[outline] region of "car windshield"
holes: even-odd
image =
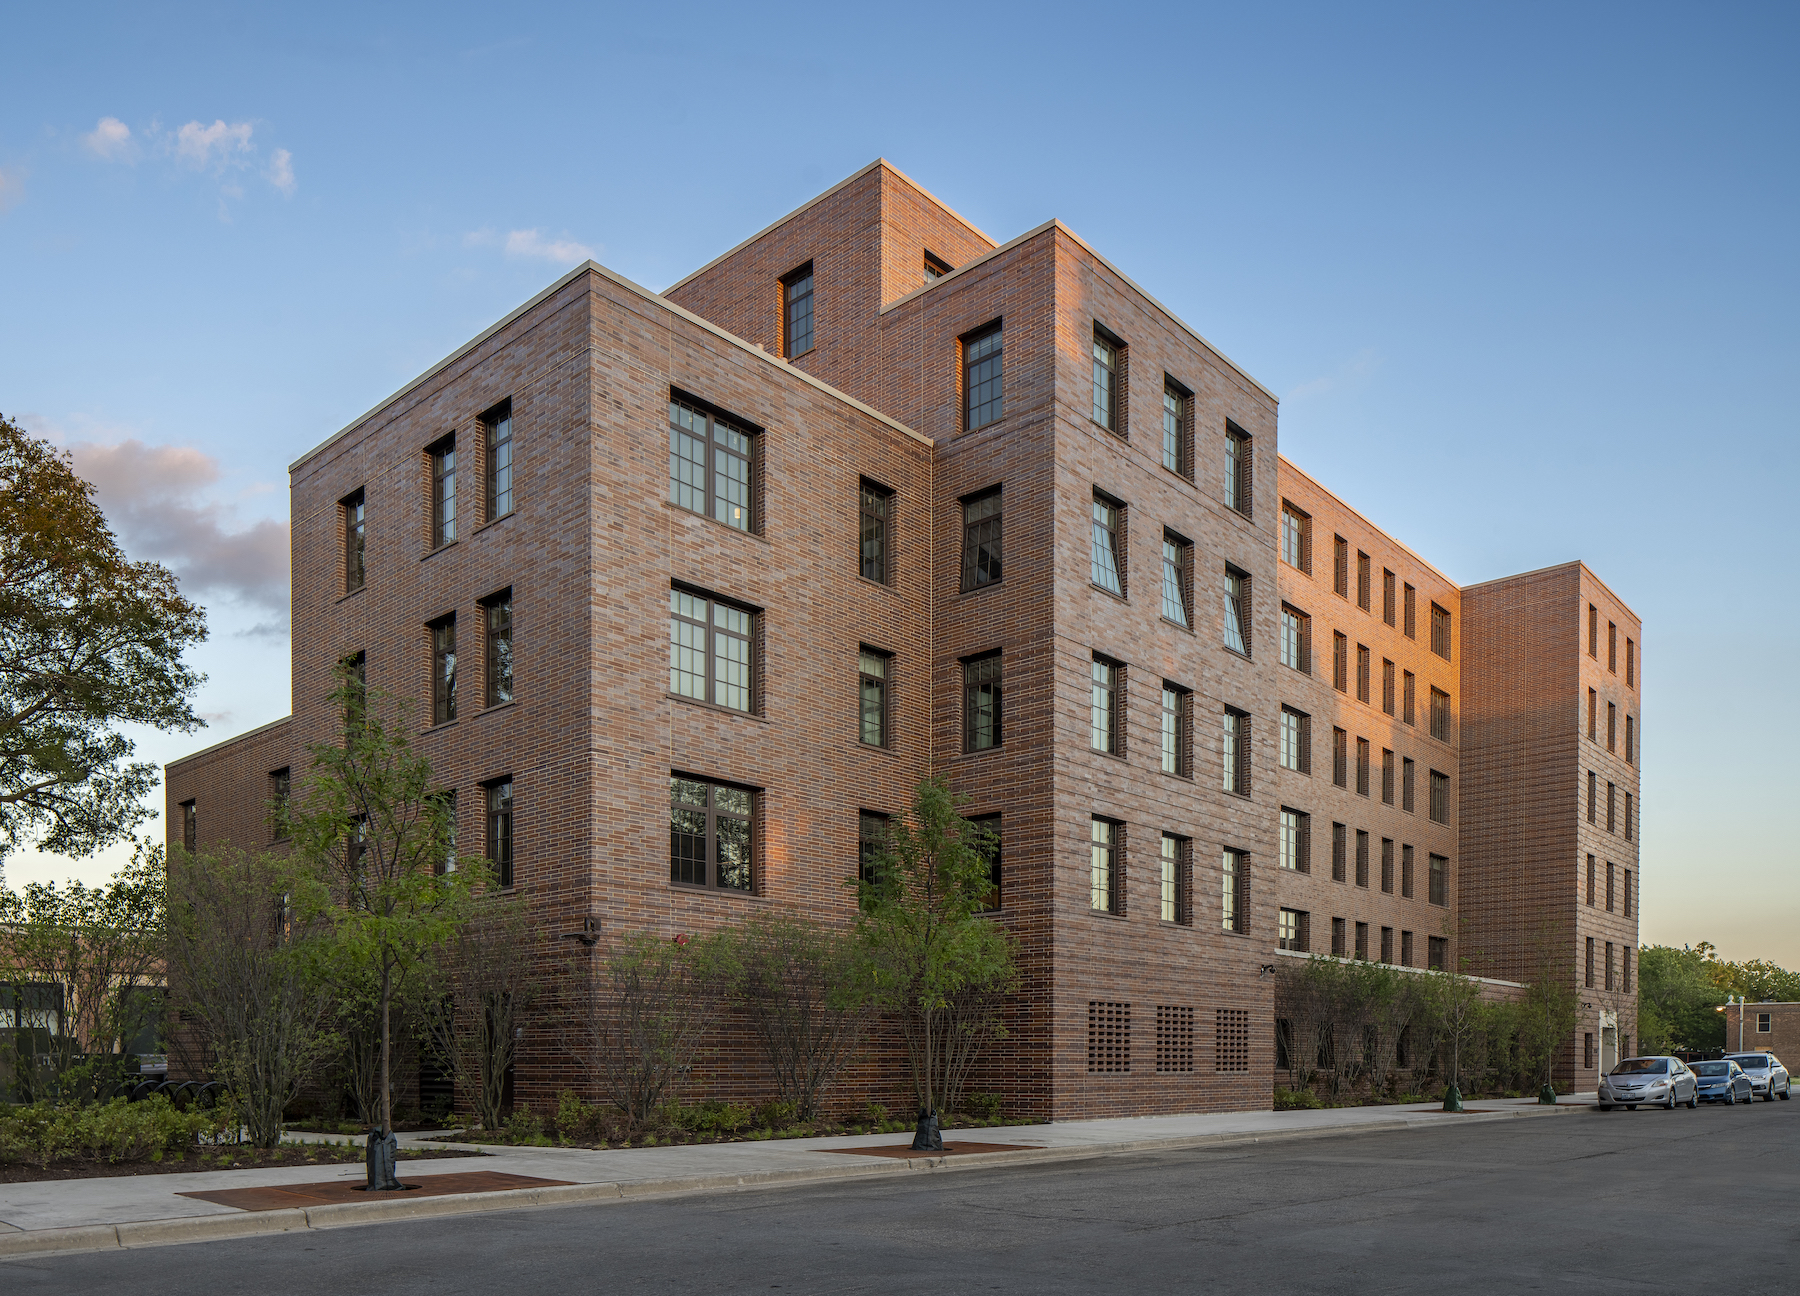
[[[1755,1069],[1759,1070],[1768,1069],[1769,1063],[1766,1055],[1734,1057],[1728,1060],[1736,1062],[1743,1069]]]
[[[1668,1069],[1667,1060],[1662,1058],[1635,1058],[1622,1061],[1611,1074],[1618,1075],[1645,1074],[1666,1074]]]
[[[1723,1077],[1730,1074],[1730,1063],[1723,1061],[1695,1063],[1692,1068],[1696,1075],[1704,1077]]]

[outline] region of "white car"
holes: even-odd
[[[1790,1095],[1791,1079],[1787,1070],[1772,1053],[1765,1052],[1726,1054],[1727,1060],[1736,1062],[1749,1077],[1752,1083],[1753,1093],[1767,1101],[1772,1101],[1777,1097],[1787,1101]]]
[[[1611,1073],[1599,1079],[1598,1110],[1609,1111],[1616,1105],[1635,1110],[1638,1105],[1653,1105],[1671,1109],[1680,1104],[1693,1109],[1697,1104],[1697,1081],[1694,1072],[1679,1059],[1669,1056],[1652,1056],[1626,1059],[1617,1064]]]

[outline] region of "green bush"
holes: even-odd
[[[677,1107],[669,1113],[671,1123],[697,1136],[707,1137],[732,1135],[748,1127],[755,1118],[754,1110],[746,1104],[708,1101],[689,1107]]]
[[[1274,1091],[1274,1109],[1278,1111],[1287,1110],[1321,1109],[1325,1106],[1324,1102],[1308,1088],[1293,1089],[1277,1086]]]
[[[794,1102],[772,1100],[763,1104],[756,1109],[754,1119],[757,1126],[773,1131],[790,1128],[796,1120],[796,1106]]]
[[[990,1123],[999,1121],[1001,1117],[1002,1098],[999,1093],[984,1092],[966,1094],[963,1104],[969,1115]]]
[[[167,1154],[181,1155],[204,1139],[212,1143],[237,1125],[236,1115],[228,1106],[213,1110],[178,1111],[166,1096],[156,1095],[132,1104],[122,1097],[109,1102],[76,1106],[55,1106],[43,1103],[0,1110],[0,1163],[34,1162],[43,1168],[58,1160],[86,1157],[109,1162],[161,1161]]]
[[[508,1117],[503,1131],[507,1140],[515,1145],[540,1145],[546,1143],[543,1120],[528,1108],[520,1105]]]

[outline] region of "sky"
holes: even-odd
[[[885,157],[999,241],[1057,216],[1280,397],[1280,450],[1461,584],[1582,558],[1644,619],[1642,938],[1800,965],[1800,864],[1794,843],[1796,682],[1767,655],[1796,636],[1790,532],[1796,481],[1800,80],[1792,72],[1800,12],[1793,4],[1332,5],[330,5],[254,7],[138,3],[10,8],[6,95],[0,105],[0,411],[71,450],[130,554],[169,563],[210,613],[199,735],[137,734],[144,759],[167,760],[287,713],[286,466],[588,256],[658,290],[877,157]],[[121,854],[72,861],[26,851],[6,861],[7,881],[108,875]]]

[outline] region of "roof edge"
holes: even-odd
[[[290,714],[222,740],[192,753],[164,763],[164,770],[171,769],[216,752],[222,749],[291,722],[294,717]]]
[[[1465,587],[1467,589],[1473,589],[1573,567],[1582,570],[1623,609],[1636,619],[1641,627],[1643,623],[1643,617],[1582,559],[1576,558],[1564,562],[1494,578]]]
[[[1300,467],[1278,450],[1278,472],[1284,470],[1298,474],[1319,491],[1409,555],[1460,594],[1467,588],[1449,576],[1410,545],[1400,540],[1368,517],[1313,475]]]

